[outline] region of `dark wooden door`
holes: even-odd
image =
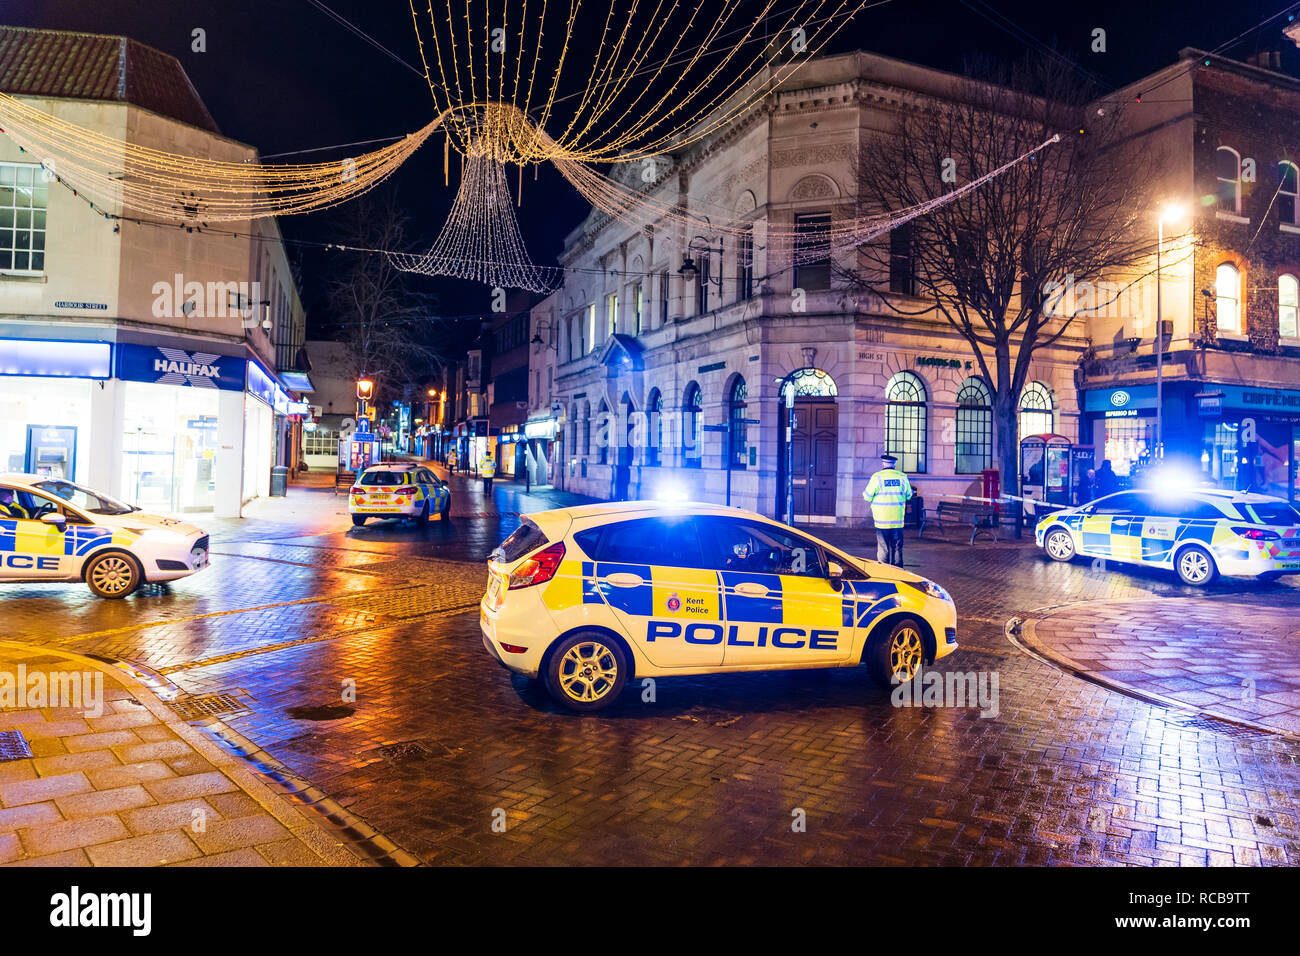
[[[792,464],[794,511],[796,515],[835,515],[838,454],[838,406],[833,403],[796,402],[795,410],[796,422],[792,445]]]

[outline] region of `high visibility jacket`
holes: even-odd
[[[480,475],[484,478],[493,478],[496,470],[496,464],[495,459],[491,456],[486,456],[480,460]]]
[[[905,473],[896,469],[884,469],[872,475],[866,488],[863,493],[863,499],[870,503],[873,521],[876,527],[882,529],[901,529],[904,525],[907,501],[912,497],[912,488]]]

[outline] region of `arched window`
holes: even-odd
[[[1279,164],[1279,183],[1277,201],[1280,223],[1290,225],[1297,225],[1297,196],[1300,191],[1298,187],[1298,178],[1300,178],[1300,170],[1295,163],[1283,160]]]
[[[644,458],[646,466],[654,467],[661,465],[660,451],[662,444],[662,421],[663,399],[662,392],[656,387],[649,394],[646,406],[647,421],[646,450]]]
[[[1234,215],[1240,213],[1241,197],[1240,157],[1236,150],[1226,146],[1220,146],[1216,152],[1216,177],[1218,181],[1218,206],[1220,210]]]
[[[1240,332],[1240,275],[1236,266],[1228,261],[1218,266],[1216,272],[1216,309],[1218,330],[1235,334]]]
[[[743,377],[737,376],[730,391],[729,398],[729,434],[731,469],[742,470],[746,468],[748,455],[746,430],[747,386]]]
[[[886,435],[885,452],[898,457],[900,469],[909,473],[926,473],[926,391],[921,379],[912,372],[900,372],[893,376],[887,386]]]
[[[1285,338],[1295,338],[1300,336],[1300,329],[1298,329],[1297,315],[1300,308],[1300,286],[1295,275],[1287,273],[1279,276],[1278,283],[1279,315],[1279,336]]]
[[[1021,393],[1019,419],[1019,435],[1021,439],[1033,435],[1054,433],[1054,424],[1053,403],[1050,389],[1044,383],[1033,381],[1024,386]]]
[[[957,394],[955,471],[959,474],[975,474],[992,467],[992,412],[990,391],[982,378],[971,376],[964,381]]]
[[[596,424],[597,429],[596,440],[597,445],[596,460],[598,464],[606,464],[608,460],[608,449],[612,438],[610,424],[610,413],[606,402],[602,399],[599,408]]]
[[[683,401],[682,441],[683,467],[701,468],[702,449],[701,438],[702,393],[699,384],[691,383],[687,388]]]

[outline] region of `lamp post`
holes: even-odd
[[[1156,334],[1156,379],[1157,393],[1156,398],[1157,416],[1155,440],[1155,457],[1159,460],[1163,460],[1163,403],[1162,374],[1164,345],[1163,338],[1162,288],[1162,260],[1163,230],[1165,222],[1176,223],[1182,220],[1186,214],[1186,209],[1181,204],[1171,203],[1163,207],[1158,216]]]

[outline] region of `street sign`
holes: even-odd
[[[728,431],[729,426],[725,424],[719,424],[717,425],[704,425],[702,430],[712,432]]]
[[[749,425],[757,425],[762,423],[760,419],[743,418],[741,419],[736,419],[735,422],[740,424]]]

